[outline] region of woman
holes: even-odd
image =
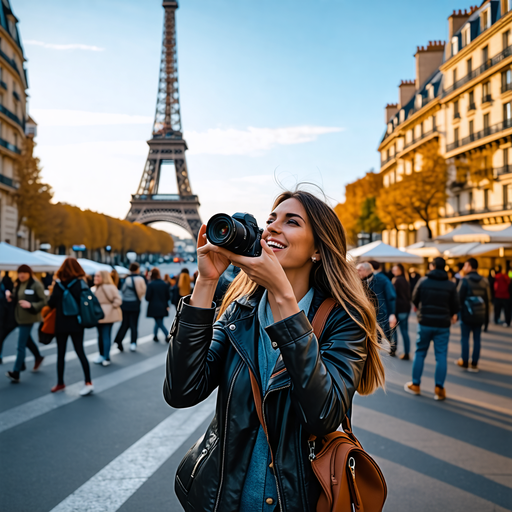
[[[116,269],[114,268],[113,268],[110,273],[111,278],[114,285],[119,289],[120,278],[118,273]]]
[[[73,299],[78,306],[80,299],[80,293],[83,282],[85,286],[85,272],[75,258],[69,257],[64,260],[56,275],[56,281],[48,303],[50,307],[56,309],[55,331],[57,346],[57,367],[58,383],[50,390],[53,393],[65,390],[64,377],[65,356],[68,337],[71,337],[75,351],[80,361],[84,373],[85,387],[80,391],[80,395],[85,396],[91,394],[94,389],[91,378],[89,364],[83,348],[84,334],[84,329],[81,325],[77,314],[69,315],[67,309]]]
[[[410,339],[408,329],[408,319],[411,308],[411,288],[405,276],[405,270],[402,264],[397,264],[391,269],[394,276],[392,282],[396,291],[396,314],[400,330],[403,340],[404,348],[404,352],[399,358],[403,360],[409,360],[410,344]],[[395,338],[395,345],[397,345],[397,333],[395,329],[393,335]]]
[[[178,288],[179,298],[189,295],[191,292],[191,280],[188,268],[183,268],[179,276],[178,283]]]
[[[350,410],[354,393],[368,394],[384,383],[384,369],[380,360],[375,309],[367,297],[353,264],[346,261],[346,234],[334,212],[328,205],[307,192],[284,192],[276,200],[261,241],[262,255],[256,258],[240,256],[206,242],[204,224],[198,238],[198,279],[192,295],[181,300],[171,334],[163,396],[172,407],[191,407],[204,400],[218,387],[216,415],[205,434],[188,453],[179,468],[176,479],[176,492],[185,510],[220,511],[228,510],[251,511],[315,512],[320,489],[309,462],[308,435],[323,436],[336,430]],[[215,305],[212,301],[218,281],[230,262],[242,269],[226,293],[219,314],[219,319],[214,325]],[[319,340],[313,333],[310,323],[323,300],[333,297],[339,305],[329,315]],[[252,393],[251,378],[256,381],[263,400],[263,414],[268,435],[268,441],[259,422]]]
[[[161,279],[161,275],[159,269],[155,267],[151,271],[151,280],[147,288],[145,297],[148,302],[147,315],[148,318],[154,318],[155,322],[154,329],[154,341],[158,343],[158,330],[160,329],[164,335],[164,339],[167,339],[168,331],[164,324],[163,320],[169,313],[170,289],[167,283]]]
[[[108,367],[111,363],[110,359],[111,339],[112,327],[114,323],[122,320],[122,312],[120,308],[122,301],[119,291],[114,283],[110,272],[106,271],[99,271],[95,273],[94,282],[94,287],[91,289],[98,299],[104,314],[104,318],[99,321],[98,328],[99,340],[101,340],[100,347],[100,354],[94,362]]]
[[[32,371],[37,371],[41,365],[44,359],[31,337],[32,328],[34,324],[41,321],[41,317],[40,312],[46,304],[46,298],[43,285],[38,281],[34,279],[32,269],[27,265],[21,265],[18,269],[18,277],[14,285],[14,289],[12,295],[6,300],[13,303],[15,320],[18,326],[19,332],[17,351],[17,356],[14,365],[13,370],[6,373],[7,377],[13,382],[17,384],[20,380],[20,373],[24,368],[26,350],[27,346],[35,356],[35,363]]]

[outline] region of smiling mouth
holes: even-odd
[[[271,248],[273,249],[277,249],[281,250],[286,248],[287,247],[275,241],[267,241],[267,245]]]

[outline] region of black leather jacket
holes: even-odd
[[[222,317],[213,325],[215,310],[190,307],[187,296],[181,301],[171,330],[163,395],[167,403],[176,408],[192,407],[204,400],[218,387],[216,414],[206,432],[188,452],[176,471],[175,491],[185,511],[238,512],[245,477],[260,425],[253,400],[249,370],[255,375],[261,387],[258,367],[257,348],[259,337],[257,308],[261,295],[262,290],[249,298],[245,297],[233,303]],[[284,512],[315,512],[320,488],[310,466],[307,440],[310,434],[321,436],[336,430],[351,407],[352,398],[359,384],[366,358],[366,335],[342,307],[337,307],[331,312],[319,341],[313,333],[310,322],[324,298],[316,289],[308,320],[302,311],[268,327],[267,332],[274,346],[281,351],[263,399],[263,410],[272,453],[279,500],[274,510]]]

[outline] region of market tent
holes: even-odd
[[[118,274],[121,278],[125,277],[130,274],[130,273],[129,269],[119,265],[114,265],[114,267]]]
[[[458,245],[444,252],[444,256],[453,258],[469,256],[475,256],[482,255],[494,252],[499,252],[500,249],[504,247],[504,244],[498,243],[482,243],[475,242],[471,243],[467,243]]]
[[[459,244],[456,243],[440,243],[423,241],[411,245],[404,248],[405,251],[411,254],[425,258],[433,257],[438,257],[442,256],[444,251],[448,250]]]
[[[512,226],[510,226],[506,228],[498,231],[492,231],[490,230],[488,231],[491,237],[491,242],[502,243],[512,243]]]
[[[48,261],[31,252],[16,247],[4,242],[0,242],[0,270],[10,271],[15,270],[22,264],[26,264],[30,266],[34,272],[51,272],[58,269],[59,265]]]
[[[466,223],[446,234],[436,238],[436,241],[451,241],[459,243],[476,242],[491,242],[492,237],[495,232],[483,229],[479,224]]]
[[[348,251],[349,256],[354,259],[360,261],[364,261],[375,260],[384,263],[388,262],[393,263],[400,263],[419,264],[423,263],[423,258],[400,250],[389,245],[381,241],[377,241]]]
[[[113,268],[109,265],[108,265],[83,258],[78,258],[78,261],[86,273],[87,274],[92,276],[98,271],[104,270],[110,272]]]
[[[60,266],[66,257],[67,256],[61,255],[57,255],[43,251],[39,250],[35,250],[32,254],[34,254],[48,262],[53,263],[59,266],[60,268]]]

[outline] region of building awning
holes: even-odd
[[[348,251],[348,255],[352,258],[360,262],[363,261],[375,260],[382,263],[400,263],[419,264],[423,263],[423,258],[403,251],[389,245],[381,241],[377,241]]]
[[[512,247],[510,244],[494,243],[484,243],[475,242],[471,243],[467,243],[458,245],[444,252],[444,256],[452,258],[471,256],[481,256],[496,252],[498,257],[500,249],[508,248]]]

